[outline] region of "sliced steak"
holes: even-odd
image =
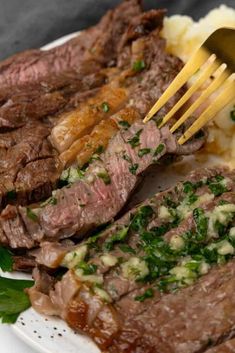
[[[207,347],[234,334],[235,317],[233,292],[235,288],[234,274],[235,268],[235,263],[233,261],[223,266],[211,270],[210,273],[198,281],[196,285],[182,290],[178,293],[166,295],[158,303],[154,304],[143,313],[134,317],[124,325],[126,328],[108,352],[141,352],[148,353],[152,352],[171,353],[182,353],[201,352],[205,351]]]
[[[138,179],[151,164],[156,163],[165,153],[181,153],[180,149],[173,135],[169,132],[168,128],[158,129],[155,122],[151,121],[146,124],[141,122],[133,124],[128,130],[123,129],[112,139],[106,151],[100,156],[100,160],[92,162],[85,173],[84,178],[69,186],[53,192],[53,203],[30,211],[33,215],[31,218],[28,210],[23,207],[14,207],[13,215],[18,214],[22,220],[22,232],[27,228],[27,233],[31,240],[27,246],[25,242],[21,243],[19,237],[17,243],[14,234],[13,228],[3,225],[6,223],[11,223],[11,217],[8,217],[8,212],[12,212],[10,207],[1,214],[1,223],[10,246],[14,247],[31,247],[44,239],[56,240],[70,237],[78,233],[80,239],[85,234],[98,226],[110,221],[114,218],[124,205],[137,184]],[[200,148],[204,142],[203,138],[197,140],[196,149]]]
[[[82,330],[90,335],[104,352],[143,352],[147,353],[158,352],[183,352],[187,353],[204,352],[209,347],[234,336],[235,315],[233,299],[235,260],[228,261],[235,255],[235,244],[233,240],[235,229],[235,173],[218,169],[208,169],[193,173],[186,180],[170,190],[157,195],[130,212],[105,231],[74,248],[65,256],[61,263],[70,269],[60,282],[55,285],[47,296],[41,294],[37,287],[29,291],[33,306],[39,311],[45,314],[52,312],[66,320],[73,329]],[[46,243],[42,247],[42,252],[37,255],[37,261],[53,268],[60,260],[65,247]],[[48,249],[52,249],[53,257],[50,264]],[[71,288],[66,293],[66,297],[62,296],[66,288]]]
[[[13,89],[9,87],[0,90],[0,98],[1,102],[0,113],[0,132],[10,131],[10,130],[24,126],[29,121],[43,119],[56,113],[57,119],[61,111],[73,107],[72,101],[76,102],[81,94],[85,95],[91,94],[96,88],[102,86],[105,82],[108,76],[104,73],[97,73],[86,76],[82,76],[76,72],[71,71],[55,75],[50,75],[42,79],[40,82],[28,84]],[[75,94],[76,99],[73,98]]]
[[[140,0],[126,0],[120,4],[117,8],[108,12],[97,25],[84,31],[78,36],[66,43],[53,49],[45,51],[39,50],[31,50],[15,55],[4,61],[0,65],[0,82],[1,86],[13,86],[30,82],[35,81],[49,74],[54,74],[71,69],[88,73],[92,73],[99,70],[102,67],[110,65],[114,66],[117,55],[117,49],[122,36],[133,19],[141,13]]]
[[[16,203],[25,204],[41,200],[49,196],[56,185],[61,172],[60,164],[55,151],[47,138],[50,133],[50,125],[39,121],[35,121],[24,126],[16,130],[1,135],[0,150],[1,157],[0,166],[0,174],[1,178],[0,185],[0,206],[4,206],[8,203]]]

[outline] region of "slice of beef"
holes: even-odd
[[[31,50],[15,55],[4,61],[0,65],[0,82],[1,86],[13,86],[37,80],[49,74],[54,74],[71,69],[80,71],[87,74],[97,71],[102,67],[110,65],[114,66],[117,55],[117,49],[122,36],[133,19],[141,13],[140,0],[125,0],[115,9],[107,12],[106,14],[97,25],[84,31],[78,36],[72,39],[68,42],[60,46],[50,50],[45,51],[41,50]]]
[[[96,249],[102,247],[104,242],[118,232],[122,227],[127,227],[140,207],[149,206],[154,210],[154,214],[157,214],[159,208],[163,203],[167,205],[167,203],[172,202],[172,204],[177,205],[183,201],[186,195],[184,191],[184,182],[189,182],[193,185],[200,183],[202,180],[207,181],[213,181],[214,179],[223,175],[227,184],[227,191],[235,191],[235,181],[234,172],[229,171],[227,168],[219,167],[221,168],[212,168],[193,171],[189,175],[185,177],[185,181],[179,182],[177,185],[163,192],[157,194],[143,202],[139,205],[125,213],[122,217],[118,219],[105,230],[101,231],[101,236],[96,240],[94,250],[90,249],[90,254],[92,257],[96,256]],[[66,254],[66,248],[63,244],[55,242],[41,242],[39,251],[38,249],[34,255],[38,264],[53,268],[58,267],[58,265],[61,261],[61,256]],[[197,188],[195,195],[200,196],[206,194],[212,196],[204,200],[204,205],[207,206],[207,203],[214,200],[213,194],[206,184]],[[148,230],[164,225],[167,223],[166,219],[157,218],[153,216],[148,225]],[[166,228],[167,233],[166,237],[174,231],[177,226],[177,224],[171,229]],[[129,238],[125,241],[131,244],[132,240]],[[182,232],[182,222],[179,226]],[[222,193],[221,197],[223,200],[224,196]],[[50,260],[50,254],[52,254],[52,258]],[[225,194],[229,197],[230,197],[230,194]],[[72,244],[68,244],[69,248]]]
[[[48,197],[57,184],[61,172],[61,168],[59,160],[56,155],[56,151],[52,148],[51,144],[47,138],[50,133],[50,124],[38,121],[34,121],[23,126],[23,127],[7,133],[1,134],[0,151],[1,156],[0,167],[0,174],[1,178],[0,185],[0,205],[1,207],[9,203],[16,203],[25,204],[41,200],[45,197]]]
[[[164,296],[158,303],[154,304],[143,313],[127,321],[125,325],[125,329],[115,343],[113,347],[108,350],[110,352],[140,352],[183,353],[202,352],[206,350],[208,346],[234,335],[234,325],[235,321],[234,300],[233,292],[235,287],[234,275],[235,267],[234,260],[227,264],[213,269],[204,277],[200,279],[196,285],[183,289],[177,293]]]
[[[33,306],[39,311],[45,314],[52,312],[56,313],[68,322],[73,329],[86,331],[93,338],[103,351],[112,352],[143,352],[147,353],[158,352],[204,352],[207,348],[233,336],[234,321],[233,298],[232,294],[235,286],[234,277],[234,260],[222,266],[215,266],[195,284],[172,293],[159,292],[153,282],[138,281],[125,277],[120,269],[125,262],[136,256],[144,258],[145,249],[139,241],[152,232],[156,239],[152,238],[156,243],[163,233],[165,241],[169,242],[173,235],[179,235],[194,231],[197,224],[195,219],[188,222],[186,229],[183,221],[190,220],[192,212],[199,207],[209,214],[218,207],[228,207],[225,205],[235,205],[235,173],[218,169],[205,169],[191,174],[185,181],[168,191],[157,195],[129,213],[104,232],[80,245],[77,249],[81,249],[85,244],[88,248],[86,255],[88,266],[97,266],[95,277],[85,276],[78,272],[79,262],[72,267],[62,280],[55,285],[55,289],[42,301],[40,293],[37,288],[33,288],[31,298]],[[55,255],[58,251],[58,260],[61,261],[61,253],[64,249],[49,243],[42,245],[43,250],[38,258],[41,262],[45,261],[50,266],[49,258],[46,253],[48,248],[53,249],[53,255],[52,268],[57,261]],[[169,214],[163,213],[162,206],[171,210],[177,209],[180,215],[184,209],[181,221],[178,225],[170,221],[173,232],[165,226],[169,225]],[[117,233],[127,228],[131,221],[134,226],[128,237],[118,238]],[[136,297],[143,295],[151,287],[156,292],[145,301],[136,301]],[[147,219],[138,217],[147,205],[152,210]],[[200,243],[201,248],[214,241],[211,235]],[[233,206],[233,216],[230,220],[229,227],[234,227],[235,222],[235,209]],[[187,261],[189,254],[178,254],[178,261],[182,262],[182,255]],[[94,282],[104,277],[97,290]],[[66,293],[66,298],[63,295],[65,288],[73,288]],[[189,206],[190,214],[185,213],[185,205]],[[160,256],[155,265],[160,266],[159,260],[164,258]],[[163,276],[164,272],[158,275],[154,281]],[[115,263],[110,263],[114,259],[121,259]],[[107,261],[102,260],[105,254]],[[191,203],[187,203],[190,195]],[[167,258],[168,263],[173,259]],[[225,262],[231,257],[227,256]],[[223,235],[212,235],[218,237]],[[125,244],[125,248],[120,247]]]
[[[67,187],[54,191],[53,196],[56,201],[53,205],[49,205],[30,212],[36,212],[35,216],[30,217],[26,208],[22,207],[13,207],[14,211],[12,212],[11,207],[1,213],[1,224],[9,243],[13,248],[20,247],[31,247],[36,244],[45,239],[56,240],[70,237],[77,233],[81,239],[85,234],[98,226],[110,221],[117,215],[126,202],[129,196],[136,186],[138,179],[149,166],[156,163],[160,158],[167,153],[172,153],[176,154],[181,153],[180,146],[178,146],[175,138],[166,126],[160,131],[153,120],[145,124],[141,122],[133,124],[128,130],[123,129],[112,139],[106,151],[100,156],[100,160],[92,162],[86,172],[84,178]],[[16,238],[14,234],[14,227],[10,226],[11,222],[15,220],[7,216],[9,212],[15,215],[19,215],[22,220],[21,230],[24,232],[26,227],[28,237],[31,239],[28,245],[20,242],[20,237]],[[204,139],[198,139],[195,148],[198,149],[202,146]],[[148,151],[143,156],[141,151]],[[19,229],[15,230],[18,234]]]
[[[22,86],[13,89],[8,87],[0,90],[0,98],[1,102],[0,113],[0,132],[4,132],[24,126],[29,121],[43,119],[56,113],[57,119],[61,111],[72,107],[71,100],[75,102],[74,95],[78,98],[78,95],[83,93],[83,99],[85,94],[90,94],[105,83],[107,76],[105,73],[95,73],[83,77],[75,71],[70,71],[55,75],[50,75],[44,78],[40,82],[34,83],[28,83]]]

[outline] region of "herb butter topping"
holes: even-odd
[[[66,255],[62,264],[69,268],[73,268],[80,280],[89,282],[96,288],[94,292],[109,303],[115,288],[111,291],[105,287],[104,278],[105,274],[103,269],[111,271],[120,278],[127,279],[132,282],[147,284],[151,286],[141,295],[134,299],[141,302],[153,296],[155,291],[171,291],[193,283],[198,277],[207,274],[212,265],[224,263],[233,257],[235,253],[235,203],[223,200],[222,196],[228,189],[230,180],[220,176],[194,183],[187,181],[179,188],[175,188],[177,198],[170,193],[166,194],[155,203],[150,203],[140,207],[130,215],[128,224],[116,226],[116,231],[107,236],[101,233],[93,237],[73,251]]]

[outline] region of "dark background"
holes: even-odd
[[[95,24],[105,11],[119,3],[119,0],[0,0],[0,59],[4,58],[18,51],[29,48],[36,48],[45,44],[66,34],[85,28],[90,25]],[[231,6],[235,8],[235,0],[144,0],[145,7],[150,8],[163,7],[167,8],[170,14],[178,13],[190,15],[196,19],[204,15],[211,9],[223,3]]]

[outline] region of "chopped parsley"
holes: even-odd
[[[140,145],[140,134],[142,133],[143,129],[140,129],[140,130],[136,132],[136,133],[132,138],[127,141],[131,146],[133,148],[134,148]]]
[[[129,168],[130,173],[134,175],[136,175],[137,170],[139,166],[136,162],[135,164],[132,164]]]
[[[31,219],[32,221],[37,222],[38,218],[37,214],[30,208],[27,208],[26,211],[27,213],[27,217]]]
[[[222,175],[216,175],[216,176],[212,178],[207,180],[205,183],[211,191],[215,196],[219,196],[223,194],[224,192],[228,191],[226,186],[225,179]]]
[[[190,205],[194,203],[198,200],[198,196],[195,194],[193,193],[189,195],[187,199],[187,204]]]
[[[205,240],[207,236],[208,223],[208,219],[205,215],[205,213],[203,209],[201,208],[195,208],[193,211],[193,216],[196,226],[196,230],[197,234],[196,236],[198,240]]]
[[[136,252],[133,248],[126,244],[120,244],[119,247],[121,251],[125,253],[136,254]]]
[[[111,251],[116,243],[121,242],[125,240],[127,236],[129,231],[129,227],[123,227],[122,229],[115,234],[110,237],[104,244],[104,249],[108,251]]]
[[[230,116],[231,120],[235,122],[235,105],[232,110],[230,112]]]
[[[12,254],[7,248],[0,246],[0,269],[4,272],[12,272],[13,270],[13,261]]]
[[[156,156],[163,152],[163,151],[165,147],[165,145],[161,143],[162,144],[159,144],[154,153],[154,156]]]
[[[99,145],[95,152],[96,154],[100,154],[104,152],[104,146],[103,145]]]
[[[84,178],[85,174],[85,170],[73,167],[70,167],[68,168],[62,172],[60,179],[68,184],[74,183],[75,182],[79,180]]]
[[[105,111],[105,113],[109,112],[110,108],[109,104],[107,102],[103,102],[101,106],[104,113]]]
[[[141,158],[145,155],[149,154],[151,151],[151,149],[149,148],[142,148],[144,149],[140,149],[138,153],[138,156]]]
[[[12,324],[10,323],[15,323],[17,319],[20,314],[31,306],[30,301],[27,294],[23,291],[27,288],[31,287],[34,283],[33,281],[23,280],[19,280],[11,279],[0,277],[0,317],[3,323]]]
[[[210,182],[208,186],[211,191],[215,196],[219,196],[223,194],[224,192],[228,191],[225,185],[224,186],[221,182],[215,183],[217,182]]]
[[[97,176],[103,180],[106,185],[112,184],[111,183],[111,179],[107,171],[101,171],[103,172],[99,172],[98,171]]]
[[[197,189],[203,185],[203,182],[199,181],[201,182],[193,183],[189,181],[187,181],[183,183],[183,190],[187,195],[186,199],[185,200],[187,205],[191,205],[197,201],[198,200],[198,196],[194,193]]]
[[[15,201],[17,197],[17,195],[16,190],[10,190],[12,191],[8,191],[6,195],[8,201]]]
[[[118,122],[119,125],[126,130],[130,127],[130,125],[128,121],[122,120]]]
[[[151,206],[148,205],[140,207],[134,216],[131,221],[130,228],[135,231],[140,232],[144,230],[144,229],[147,225],[154,212]]]
[[[164,196],[164,202],[166,205],[167,206],[171,208],[175,208],[177,207],[177,203],[175,201],[174,202],[170,196]]]
[[[84,261],[82,261],[75,267],[82,270],[84,275],[91,275],[95,273],[96,273],[97,269],[97,265],[93,264],[89,263],[91,264],[89,264]]]
[[[144,61],[142,60],[136,60],[133,64],[132,68],[135,72],[139,72],[145,69],[146,67],[146,65]]]
[[[144,293],[143,295],[137,296],[135,298],[136,301],[142,302],[146,300],[146,299],[153,298],[154,294],[154,292],[152,288],[148,288]]]
[[[196,185],[189,181],[185,181],[183,184],[183,187],[184,193],[193,193],[196,189]]]
[[[130,157],[124,153],[123,155],[123,159],[130,163],[132,163],[132,161]]]
[[[156,126],[159,127],[163,121],[163,117],[161,117],[157,116],[155,122],[156,122]]]

